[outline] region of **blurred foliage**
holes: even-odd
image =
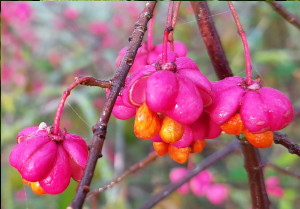
[[[145,3],[141,2],[1,2],[1,56],[1,193],[1,208],[64,208],[71,202],[78,184],[73,181],[64,193],[54,196],[49,195],[39,196],[34,195],[30,188],[22,183],[19,173],[8,164],[9,153],[16,144],[15,138],[18,132],[28,126],[37,125],[43,121],[51,125],[61,95],[66,87],[72,82],[75,76],[93,76],[99,79],[110,79],[116,70],[115,61],[118,51],[128,44],[128,40],[139,14]],[[262,2],[234,3],[248,37],[252,58],[254,74],[261,76],[266,86],[270,86],[284,92],[292,101],[295,106],[300,106],[300,52],[299,31],[273,11],[270,6]],[[98,162],[92,184],[92,189],[98,188],[147,155],[152,148],[152,144],[148,141],[136,139],[132,129],[134,120],[118,122],[113,116],[109,123],[107,139],[104,148],[104,157]],[[191,192],[183,197],[176,192],[156,206],[157,209],[198,208],[251,208],[251,203],[246,173],[243,166],[243,158],[240,153],[235,153],[210,168],[217,182],[228,184],[230,188],[230,197],[225,203],[219,206],[212,205],[207,199],[194,196]],[[180,166],[167,157],[163,157],[98,197],[98,208],[136,208],[148,199],[153,193],[169,183],[169,172],[172,168]],[[92,135],[91,128],[97,121],[105,100],[105,91],[94,87],[79,87],[71,93],[64,110],[61,126],[67,128],[69,132],[79,134],[89,143]],[[208,2],[230,65],[235,75],[245,76],[245,65],[243,47],[226,2]],[[217,80],[202,40],[191,8],[188,2],[183,2],[175,32],[175,39],[183,42],[189,50],[188,56],[195,60],[203,73],[212,81]],[[264,172],[266,176],[278,176],[285,191],[283,198],[270,197],[273,208],[294,209],[300,206],[300,184],[298,180],[267,167]],[[299,158],[288,153],[286,149],[276,144],[271,147],[260,151],[264,160],[269,161],[298,173],[300,172]],[[158,2],[154,30],[154,44],[161,43],[166,17],[168,2]],[[199,163],[207,156],[228,143],[234,137],[222,136],[217,139],[209,141],[203,153],[193,156],[194,163]],[[292,139],[299,144],[299,125],[300,121],[298,116],[284,131]],[[281,2],[291,12],[299,16],[300,4],[295,2]],[[84,208],[92,208],[93,198],[86,201]]]

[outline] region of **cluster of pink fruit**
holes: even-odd
[[[186,47],[180,42],[174,42],[175,51],[173,52],[168,47],[167,62],[162,62],[162,44],[157,46],[153,46],[150,51],[143,45],[139,50],[132,68],[131,75],[127,77],[124,88],[122,90],[113,109],[113,113],[115,117],[125,120],[135,116],[134,132],[138,138],[151,140],[157,153],[161,156],[167,153],[176,161],[180,163],[184,163],[191,152],[201,152],[206,141],[204,139],[217,137],[221,132],[221,128],[211,120],[209,114],[203,110],[213,103],[213,92],[211,83],[199,70],[196,64],[190,58],[186,57],[187,51]],[[117,65],[124,54],[124,49],[118,54]]]
[[[183,43],[175,42],[171,45],[167,45],[167,37],[169,33],[165,32],[163,44],[156,46],[148,43],[142,45],[138,51],[129,75],[126,79],[125,84],[118,97],[112,112],[116,118],[125,120],[135,116],[134,131],[138,138],[151,140],[155,149],[159,156],[167,154],[175,161],[179,163],[186,163],[190,153],[197,153],[202,151],[205,145],[205,139],[212,139],[218,137],[222,130],[228,134],[240,135],[242,131],[248,141],[256,147],[263,148],[271,146],[273,139],[273,131],[279,130],[285,127],[292,121],[294,114],[291,102],[285,95],[274,89],[267,87],[262,87],[259,80],[245,79],[238,77],[233,77],[212,83],[202,74],[194,61],[187,57],[187,49]],[[88,152],[86,143],[81,137],[67,133],[67,131],[59,129],[60,120],[65,101],[71,90],[80,83],[76,81],[64,92],[56,114],[53,127],[49,127],[43,123],[39,126],[30,127],[22,130],[17,137],[18,144],[10,154],[10,164],[20,172],[25,183],[29,184],[38,193],[58,194],[65,190],[69,184],[71,178],[80,181],[87,162]],[[118,66],[124,55],[126,48],[120,51],[117,60]]]
[[[191,190],[193,194],[199,197],[206,197],[212,204],[217,205],[224,203],[228,197],[229,193],[229,189],[227,185],[223,184],[217,184],[212,181],[214,181],[213,176],[211,172],[207,170],[204,170],[194,177],[187,183],[186,183],[180,187],[179,187],[177,191],[181,194],[184,195],[188,194],[189,190]],[[169,176],[172,183],[180,180],[185,176],[187,172],[187,168],[178,167],[172,169]]]
[[[138,138],[151,140],[155,149],[160,156],[168,153],[173,160],[180,163],[186,162],[190,153],[202,151],[206,139],[210,139],[218,137],[223,129],[224,133],[238,135],[243,133],[251,144],[259,148],[265,148],[271,146],[273,139],[273,131],[279,130],[287,126],[293,119],[293,108],[289,99],[279,91],[268,87],[262,87],[260,80],[253,80],[249,85],[245,79],[235,76],[211,83],[199,70],[195,62],[186,56],[187,48],[178,41],[174,46],[174,51],[170,51],[168,47],[167,60],[163,61],[161,45],[155,46],[149,51],[144,43],[137,54],[131,73],[128,77],[113,109],[113,113],[116,118],[125,120],[135,116],[134,132]],[[125,48],[118,53],[117,66],[124,54]]]

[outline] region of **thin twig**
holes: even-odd
[[[286,20],[300,30],[300,19],[298,17],[291,13],[283,6],[278,2],[272,1],[268,1],[265,3],[268,3],[274,10],[275,11],[280,15]]]
[[[266,168],[267,167],[270,167],[286,175],[288,175],[292,177],[296,178],[300,180],[300,174],[281,167],[272,163],[268,162],[264,164]]]
[[[207,157],[200,164],[196,165],[193,169],[188,171],[185,176],[185,177],[180,180],[181,181],[174,182],[166,186],[160,191],[151,197],[148,201],[138,208],[139,209],[148,209],[153,207],[154,206],[163,199],[170,195],[173,192],[181,186],[199,173],[204,170],[223,159],[234,151],[239,148],[239,144],[237,141],[233,141],[227,146]]]
[[[211,13],[208,7],[207,2],[193,1],[191,1],[191,2],[199,28],[201,34],[212,63],[215,71],[219,79],[223,79],[225,78],[233,75],[227,60],[221,43],[220,38],[214,24]]]
[[[145,167],[149,164],[153,162],[157,159],[158,155],[157,156],[156,152],[152,152],[145,158],[137,163],[133,165],[127,170],[122,174],[114,179],[109,183],[98,189],[90,192],[88,193],[87,198],[97,195],[102,193],[108,189],[112,188],[115,185],[120,182],[125,178],[130,175]]]
[[[92,77],[75,77],[75,80],[78,80],[80,85],[91,86],[96,86],[102,88],[110,88],[112,85],[113,84],[111,80],[107,81],[103,80],[99,80]]]
[[[89,152],[89,158],[85,170],[83,177],[79,185],[75,196],[68,209],[78,209],[82,208],[85,198],[90,189],[90,185],[94,172],[98,158],[102,156],[102,150],[104,142],[106,135],[107,125],[114,105],[121,88],[124,84],[127,75],[134,61],[137,51],[141,44],[145,33],[147,29],[147,22],[151,19],[156,3],[155,1],[152,2],[148,1],[144,9],[141,13],[138,20],[135,25],[135,28],[133,32],[126,52],[120,64],[115,76],[112,80],[113,84],[110,90],[110,93],[104,105],[103,110],[97,123],[92,128],[93,132],[93,136],[91,144],[91,148]]]
[[[226,77],[233,76],[232,72],[230,68],[222,46],[220,40],[218,33],[215,27],[213,19],[208,7],[207,2],[191,2],[198,24],[204,42],[206,46],[208,51],[216,73],[220,79],[224,79]],[[243,147],[243,154],[245,157],[245,167],[250,169],[246,169],[248,174],[249,182],[251,190],[251,194],[253,209],[256,209],[262,206],[261,208],[268,208],[269,200],[266,192],[262,170],[258,167],[261,163],[260,160],[260,156],[258,150],[249,143],[242,143]],[[255,172],[251,172],[251,170],[255,170]],[[251,169],[250,166],[254,166]],[[246,161],[250,161],[250,165],[249,162]]]
[[[276,144],[280,144],[287,148],[288,150],[291,154],[295,154],[299,156],[300,158],[300,145],[299,145],[292,141],[288,138],[287,138],[286,134],[285,134],[278,132],[274,132],[274,143]]]

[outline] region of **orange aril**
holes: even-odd
[[[32,182],[31,185],[32,191],[36,194],[43,195],[41,194],[46,194],[46,193],[42,187],[40,186],[39,182]]]
[[[243,130],[244,128],[243,121],[242,123],[241,117],[239,113],[237,113],[233,116],[221,126],[221,129],[227,134],[239,135]]]
[[[137,138],[145,139],[149,139],[155,136],[159,131],[161,127],[161,123],[157,113],[153,112],[146,104],[147,103],[143,103],[143,105],[137,109],[134,125],[134,132]]]
[[[267,131],[262,133],[256,134],[248,132],[245,128],[243,132],[243,133],[248,141],[254,146],[258,148],[266,148],[271,146],[274,140],[274,136],[272,131]]]
[[[172,145],[169,145],[168,149],[168,153],[171,158],[178,163],[182,163],[181,164],[185,163],[188,159],[190,152],[190,147],[180,148],[178,148]]]
[[[164,142],[169,143],[174,143],[181,139],[184,133],[184,125],[181,124],[172,119],[172,118],[165,116],[162,121],[162,123],[161,128],[159,132],[160,136]]]
[[[162,142],[153,142],[153,146],[155,150],[158,155],[158,156],[162,156],[166,154],[168,151],[168,146],[170,146],[166,143]]]
[[[205,138],[204,140],[200,140],[194,141],[191,145],[191,153],[197,153],[202,152],[203,149],[206,143]]]
[[[22,178],[23,183],[30,186],[32,182],[26,180]]]

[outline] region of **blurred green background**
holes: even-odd
[[[16,208],[66,208],[74,196],[77,183],[73,181],[64,193],[54,196],[49,195],[39,196],[35,195],[28,186],[24,185],[18,172],[8,164],[9,155],[16,143],[16,134],[25,127],[36,125],[43,121],[51,126],[61,94],[72,81],[75,76],[93,76],[99,79],[110,79],[116,70],[115,61],[118,51],[128,44],[128,40],[140,12],[146,2],[1,2],[1,156],[1,208],[9,209]],[[252,57],[253,73],[261,76],[266,86],[272,87],[284,92],[298,109],[298,114],[290,125],[282,131],[299,144],[300,68],[300,32],[272,10],[270,6],[263,2],[237,3],[235,5],[247,36]],[[137,139],[133,132],[133,120],[121,121],[112,117],[109,123],[107,138],[104,147],[104,157],[98,162],[92,184],[92,190],[100,187],[146,156],[152,149],[152,142]],[[169,183],[169,173],[172,168],[187,165],[179,165],[166,156],[156,160],[155,162],[99,196],[97,200],[87,199],[83,208],[92,208],[93,202],[97,202],[97,208],[136,208],[148,199],[153,193]],[[176,192],[156,206],[157,209],[198,208],[251,208],[251,203],[246,174],[243,165],[243,158],[239,152],[228,157],[209,169],[213,173],[216,182],[227,184],[230,189],[229,198],[220,206],[213,205],[205,198],[199,198],[191,193],[183,196]],[[95,87],[77,87],[68,99],[63,114],[61,126],[67,128],[69,132],[81,135],[89,143],[92,136],[91,128],[97,121],[105,100],[105,91]],[[188,48],[188,56],[196,62],[203,73],[212,81],[217,80],[198,29],[192,9],[188,2],[183,2],[180,11],[174,35],[176,40],[182,41]],[[230,65],[235,75],[245,76],[245,64],[242,42],[236,31],[236,27],[226,2],[208,2]],[[265,171],[265,177],[276,176],[280,178],[282,187],[285,192],[283,197],[277,198],[270,195],[272,208],[289,209],[300,208],[300,184],[299,180],[267,167]],[[278,145],[260,151],[263,159],[300,174],[300,161],[297,156],[289,154],[286,149]],[[154,28],[154,44],[161,44],[166,18],[168,2],[158,2]],[[229,143],[234,137],[221,135],[218,139],[210,140],[203,152],[192,156],[194,162],[199,163],[207,156]],[[300,4],[296,2],[281,2],[287,9],[300,17]]]

